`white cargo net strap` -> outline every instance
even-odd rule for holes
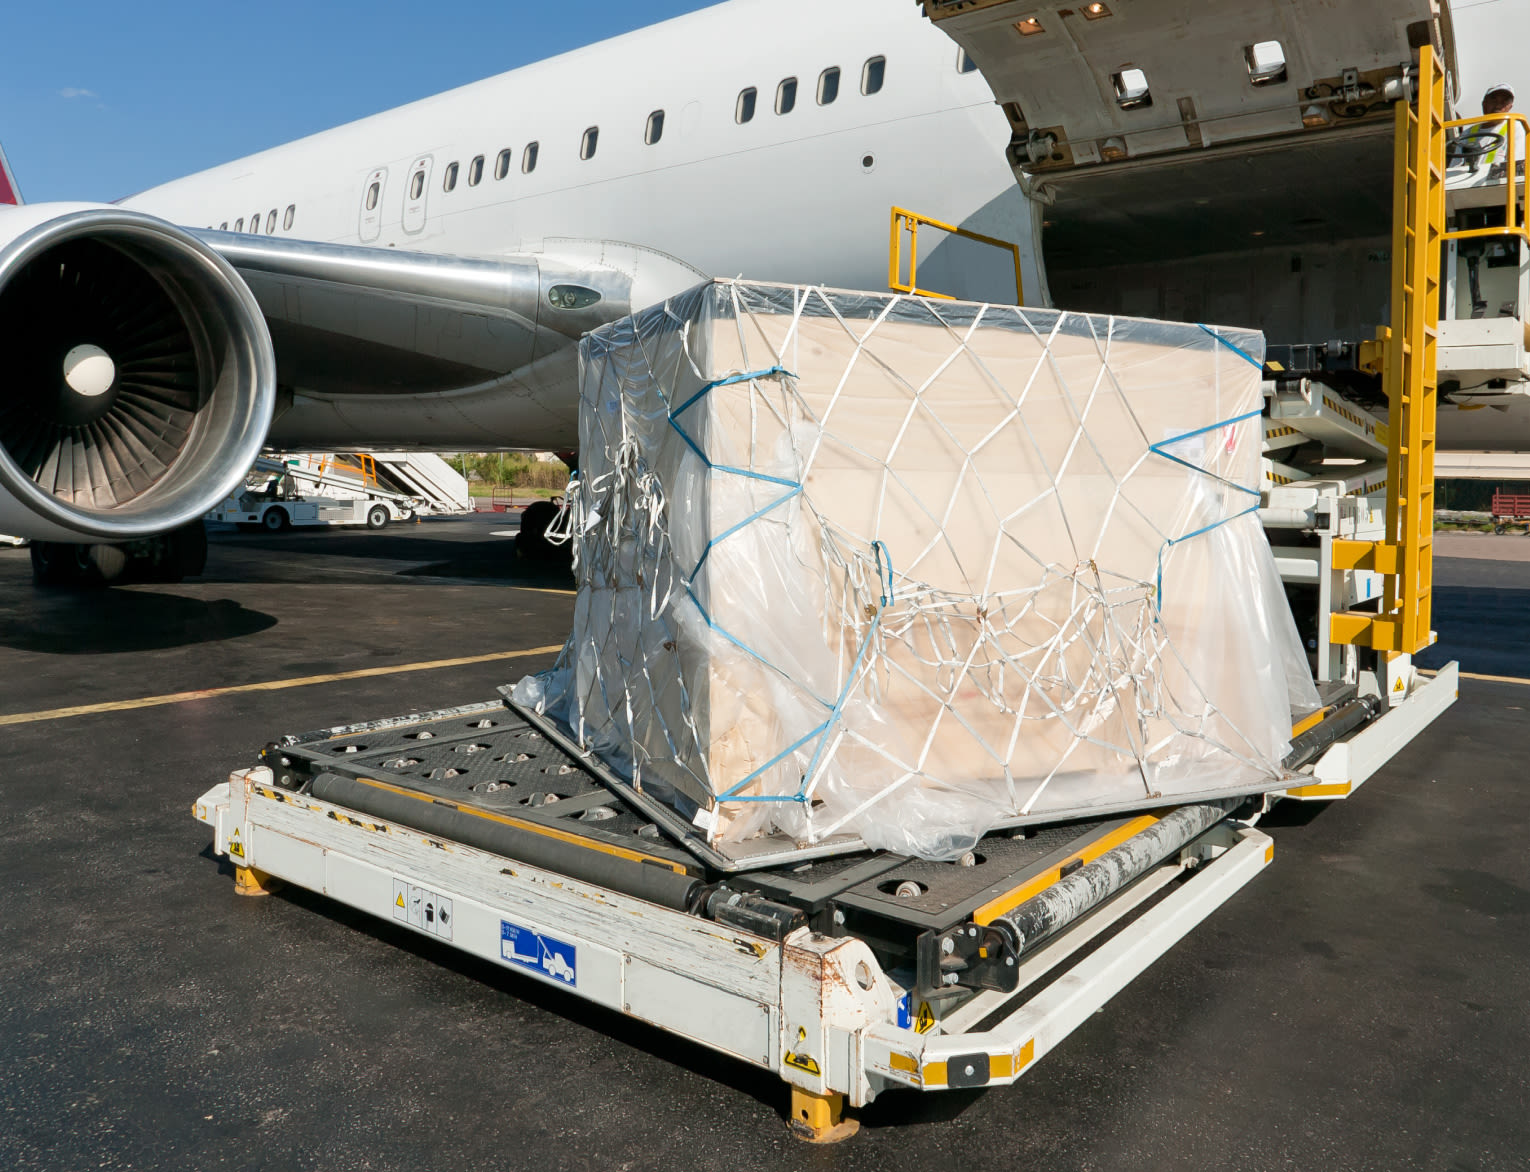
[[[1115,320],[1061,313],[1044,338],[1021,307],[984,306],[961,332],[927,302],[921,303],[950,333],[952,352],[920,386],[909,384],[865,346],[903,298],[890,299],[875,323],[859,334],[818,289],[797,290],[791,338],[809,297],[819,297],[855,344],[845,374],[858,361],[873,361],[912,394],[909,412],[887,455],[873,456],[837,432],[837,443],[880,464],[880,518],[889,484],[902,481],[890,461],[925,392],[958,357],[970,358],[1008,402],[1009,414],[971,450],[941,515],[925,510],[938,532],[904,569],[896,569],[882,539],[841,531],[815,508],[802,489],[846,383],[843,378],[819,416],[798,390],[796,378],[773,352],[769,365],[713,379],[668,412],[669,424],[712,476],[738,477],[779,488],[780,494],[710,537],[694,567],[675,568],[665,492],[622,419],[622,436],[607,472],[571,483],[568,509],[548,535],[575,539],[576,574],[607,576],[616,562],[655,569],[644,590],[647,618],[674,639],[673,607],[692,606],[710,629],[821,706],[823,718],[741,779],[714,783],[704,753],[683,754],[679,746],[704,744],[685,704],[685,728],[663,730],[673,763],[700,777],[719,803],[794,803],[807,824],[806,842],[833,835],[914,780],[932,779],[926,765],[942,721],[966,722],[953,701],[959,689],[975,689],[1013,719],[1008,745],[983,744],[1005,781],[1010,814],[1027,815],[1078,746],[1091,743],[1136,763],[1147,799],[1157,797],[1150,758],[1177,734],[1203,740],[1262,773],[1273,774],[1268,761],[1196,685],[1196,703],[1173,694],[1161,669],[1167,659],[1191,675],[1159,619],[1164,561],[1174,548],[1257,509],[1259,493],[1167,450],[1175,444],[1249,420],[1257,409],[1159,442],[1150,441],[1110,367]],[[796,499],[820,531],[826,630],[855,633],[843,642],[838,688],[818,696],[711,616],[692,586],[714,548]],[[1068,524],[1075,564],[1044,563],[1011,527],[1049,497],[1068,519],[1056,483],[1080,447],[1094,445],[1084,422],[1101,391],[1115,390],[1143,441],[1141,454],[1119,478],[1101,458],[1113,484],[1109,511],[1132,509],[1161,539],[1156,580],[1129,578],[1101,566],[1099,548],[1082,549]],[[1016,422],[1030,436],[1023,412],[1028,390],[1046,363],[1061,382],[1049,344],[1065,323],[1087,323],[1101,366],[1084,404],[1074,411],[1072,440],[1047,489],[1029,500],[1002,511],[972,463],[975,453]],[[714,463],[684,425],[687,413],[711,395],[734,390],[750,395],[750,411],[769,411],[792,441],[802,472],[796,479],[769,475],[753,467]],[[1122,492],[1133,474],[1153,458],[1167,459],[1252,502],[1186,534],[1165,533]],[[941,539],[970,477],[1001,519],[980,583],[971,594],[943,591],[917,579],[918,564]],[[911,759],[902,759],[842,721],[847,702],[862,689],[874,697],[891,671],[937,701],[937,714]],[[1011,395],[967,343],[981,323],[1009,313],[1043,345],[1040,359],[1024,387]],[[891,764],[892,781],[831,819],[814,815],[814,797],[831,763],[847,740]],[[1060,721],[1072,740],[1027,795],[1019,792],[1008,759],[1026,721]],[[989,579],[1002,542],[1013,542],[1041,567],[1041,582],[1021,589],[991,590]],[[776,384],[800,418],[816,425],[815,440],[804,449],[766,384]],[[933,655],[920,649],[958,648],[953,619],[969,629],[975,600],[982,632],[965,654]],[[1035,607],[1039,595],[1065,585],[1072,595],[1067,619],[1059,623]],[[1099,738],[1107,713],[1135,704],[1124,744]],[[625,694],[626,730],[632,732],[631,679],[599,679],[604,704]],[[795,759],[798,785],[772,787],[770,774]],[[652,750],[633,738],[628,744],[635,781]],[[1048,639],[1027,642],[1018,627],[1041,619],[1052,629]],[[903,659],[924,664],[935,688],[886,653],[896,643]],[[1173,732],[1149,744],[1148,723],[1165,720]],[[659,690],[641,663],[627,663],[652,695]],[[1257,367],[1257,360],[1207,326],[1204,331]],[[1205,729],[1214,716],[1234,736],[1217,741]],[[569,719],[583,742],[583,710],[576,697]],[[602,630],[618,632],[617,595]],[[576,647],[571,639],[553,673],[570,665]],[[741,320],[750,314],[733,288],[734,309]],[[1088,652],[1082,673],[1072,665],[1081,646]],[[679,670],[665,685],[684,687]],[[1020,702],[1005,699],[1020,682]],[[693,373],[705,377],[688,352]]]

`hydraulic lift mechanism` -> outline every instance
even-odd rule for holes
[[[284,737],[195,803],[245,895],[290,882],[772,1072],[790,1086],[792,1129],[810,1140],[838,1139],[855,1128],[841,1112],[895,1088],[926,1091],[1011,1084],[1272,861],[1275,843],[1256,823],[1279,799],[1334,800],[1349,795],[1456,699],[1455,664],[1428,678],[1412,668],[1411,655],[1430,644],[1432,494],[1437,382],[1526,367],[1522,342],[1526,276],[1514,165],[1475,177],[1448,225],[1446,87],[1435,46],[1422,37],[1398,73],[1357,76],[1352,83],[1369,121],[1388,120],[1395,140],[1391,322],[1370,342],[1277,350],[1266,369],[1266,489],[1262,516],[1302,626],[1325,707],[1295,727],[1289,765],[1299,781],[1282,794],[1061,825],[996,831],[960,860],[938,864],[852,845],[839,853],[787,844],[746,856],[719,855],[682,820],[583,753],[561,727],[507,699]],[[1014,25],[1014,4],[929,2],[932,18]],[[1508,301],[1512,269],[1516,338],[1471,307]],[[1001,82],[992,51],[951,30]],[[1468,211],[1501,208],[1497,222],[1478,226]],[[1456,353],[1474,371],[1441,362]],[[1060,138],[1040,157],[1064,154]]]

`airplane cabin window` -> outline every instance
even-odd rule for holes
[[[271,234],[275,233],[278,214],[277,209],[272,208],[268,214],[266,224],[266,234]]]
[[[584,133],[581,141],[580,156],[581,160],[588,160],[594,156],[597,148],[599,131],[598,127],[589,127]]]
[[[423,169],[415,171],[411,179],[410,194],[410,200],[417,200],[421,198],[425,181],[425,173]]]
[[[380,184],[374,181],[369,187],[366,194],[365,207],[367,211],[375,210],[377,206],[380,194]]]
[[[775,111],[779,116],[789,113],[794,109],[797,93],[798,81],[794,76],[783,80],[778,86],[775,102]]]
[[[861,80],[861,94],[866,95],[874,95],[882,89],[885,79],[886,59],[882,56],[877,56],[869,59],[864,63]]]
[[[974,72],[977,68],[976,64],[968,54],[965,49],[960,49],[958,54],[957,63],[957,73],[964,74]]]
[[[538,162],[539,142],[531,142],[524,148],[521,166],[522,172],[528,174],[534,171]]]
[[[748,87],[741,91],[736,102],[735,119],[737,123],[742,124],[749,122],[754,117],[757,95],[757,90],[753,87]]]
[[[822,106],[830,104],[836,100],[838,92],[841,70],[837,67],[831,67],[824,70],[819,79],[817,90],[817,103]]]
[[[500,151],[496,159],[495,174],[496,180],[503,180],[509,172],[512,156],[512,151],[508,148]]]
[[[249,229],[251,233],[259,234],[260,230],[261,214],[257,212],[250,219],[250,224]]]
[[[220,223],[219,228],[220,231],[226,231],[228,228],[228,222],[224,222]]]
[[[459,171],[459,163],[454,161],[446,167],[443,180],[443,190],[447,192],[453,191],[457,183]]]
[[[233,231],[242,233],[244,229],[244,220],[241,216],[235,222]]]
[[[645,130],[645,144],[653,145],[659,142],[663,133],[665,115],[663,110],[655,110],[649,115]]]
[[[283,231],[290,231],[293,226],[295,215],[295,205],[288,205],[285,211],[283,219]]]
[[[475,186],[481,181],[484,167],[485,157],[481,155],[475,157],[470,164],[468,175],[468,182],[469,186]]]

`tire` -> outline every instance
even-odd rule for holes
[[[261,524],[266,531],[275,533],[287,530],[290,526],[290,519],[287,511],[277,505],[266,510],[262,517]]]
[[[107,544],[93,544],[85,548],[84,559],[90,564],[90,571],[86,577],[95,584],[110,584],[120,579],[128,567],[129,557],[127,551],[120,546]]]
[[[1494,527],[1494,534],[1501,535],[1505,533],[1506,529],[1505,525],[1501,524],[1496,524]]]
[[[33,542],[30,549],[34,585],[45,588],[106,586],[121,577],[128,566],[128,556],[125,550],[116,545]]]
[[[389,520],[389,513],[386,507],[382,505],[375,505],[368,510],[366,522],[367,528],[373,530],[379,530],[386,526]]]
[[[538,500],[527,506],[521,514],[519,531],[515,539],[515,552],[517,557],[551,566],[566,566],[572,562],[572,543],[566,543],[555,545],[546,539],[546,531],[558,517],[560,511],[558,505],[549,500]]]
[[[76,546],[64,543],[33,541],[30,546],[30,555],[34,585],[43,588],[67,587],[83,584],[86,568],[79,563]]]
[[[208,546],[205,524],[199,519],[173,530],[163,538],[166,544],[161,566],[162,580],[168,582],[178,582],[187,576],[200,576],[205,570]]]

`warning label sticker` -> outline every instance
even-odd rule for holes
[[[454,913],[452,900],[429,890],[395,878],[393,882],[393,919],[407,923],[422,931],[448,940],[452,939]]]
[[[501,956],[507,962],[538,973],[570,986],[577,986],[577,958],[575,945],[571,944],[507,921],[501,921]]]
[[[904,993],[897,1004],[897,1023],[899,1028],[923,1034],[929,1032],[935,1024],[935,1017],[928,1001],[920,1001],[915,1012],[909,993]]]

